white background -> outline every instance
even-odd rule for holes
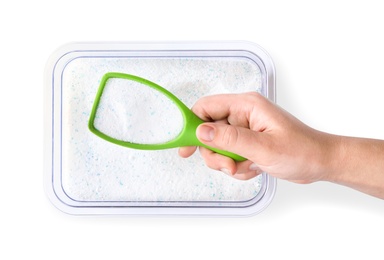
[[[301,185],[280,181],[274,201],[264,212],[251,218],[201,218],[77,217],[64,214],[52,206],[44,194],[43,182],[43,80],[45,63],[51,53],[62,44],[73,41],[158,41],[181,40],[248,40],[259,44],[269,52],[275,63],[277,74],[277,103],[306,123],[318,129],[338,134],[384,139],[383,101],[384,75],[384,8],[380,1],[272,1],[145,1],[71,1],[1,1],[0,6],[0,66],[1,80],[0,111],[1,125],[0,130],[1,172],[0,189],[0,259],[242,259],[359,259],[383,259],[384,207],[383,201],[347,188],[328,183]]]

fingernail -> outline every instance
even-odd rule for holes
[[[229,169],[225,168],[222,168],[219,170],[226,174],[230,176],[232,176],[232,175]]]
[[[258,170],[260,169],[256,163],[252,163],[249,167],[249,170],[253,171]]]
[[[210,126],[204,125],[202,125],[198,127],[198,129],[197,134],[196,132],[198,138],[204,141],[212,141],[214,137],[214,128]]]

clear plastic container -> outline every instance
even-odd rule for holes
[[[266,173],[247,181],[240,181],[208,168],[198,152],[188,159],[179,158],[176,149],[153,151],[136,150],[119,146],[105,141],[90,132],[88,128],[88,120],[101,78],[107,72],[121,72],[146,78],[169,90],[190,107],[202,96],[223,93],[235,93],[256,91],[274,101],[275,97],[275,78],[272,60],[259,46],[248,42],[193,42],[133,43],[120,42],[116,43],[75,43],[65,45],[52,54],[46,66],[45,79],[45,190],[50,200],[58,209],[70,214],[184,215],[208,215],[243,216],[257,214],[267,207],[273,198],[277,181]],[[138,107],[134,113],[141,113]]]

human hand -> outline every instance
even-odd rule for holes
[[[236,178],[245,180],[254,177],[263,172],[279,178],[299,183],[310,183],[324,178],[327,171],[326,166],[330,159],[334,140],[334,136],[320,132],[309,127],[258,93],[252,93],[215,95],[202,98],[193,106],[192,111],[203,120],[208,122],[200,125],[196,131],[197,136],[201,142],[215,148],[231,151],[248,159],[242,162],[236,162],[230,158],[213,152],[203,147],[198,148],[208,167],[221,171]],[[196,147],[184,147],[179,149],[179,156],[188,157],[195,152]]]

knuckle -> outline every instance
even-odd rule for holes
[[[205,162],[205,163],[209,168],[217,170],[219,169],[219,166],[217,160],[215,160],[215,153],[214,153],[210,150],[203,147],[199,147],[200,152]]]
[[[227,146],[231,146],[235,145],[238,141],[239,135],[238,129],[232,126],[228,125],[224,130],[221,140],[223,145]]]

